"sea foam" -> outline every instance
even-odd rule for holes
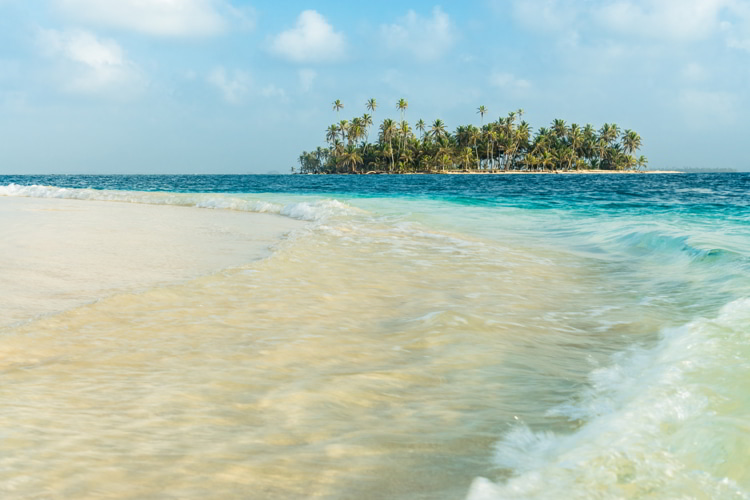
[[[320,222],[336,216],[365,212],[338,200],[325,199],[282,204],[253,198],[249,196],[215,193],[183,193],[127,191],[61,188],[51,186],[10,184],[0,186],[0,196],[15,197],[46,198],[105,201],[157,205],[189,206],[198,208],[231,210],[249,212],[275,214],[299,220]]]
[[[649,493],[655,498],[693,498],[696,492],[700,498],[750,498],[750,483],[743,467],[750,465],[746,452],[750,443],[745,422],[750,414],[750,404],[744,396],[750,371],[749,350],[750,299],[740,299],[727,304],[714,319],[698,319],[681,327],[664,331],[658,344],[650,348],[636,347],[614,356],[611,365],[593,370],[590,375],[590,385],[577,399],[554,409],[549,413],[585,423],[573,434],[558,434],[547,431],[536,432],[522,424],[511,429],[495,447],[494,460],[497,467],[511,472],[512,477],[501,485],[478,477],[469,490],[468,500],[580,498],[639,498]]]

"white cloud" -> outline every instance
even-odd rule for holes
[[[127,59],[123,50],[114,40],[99,38],[87,31],[73,31],[39,30],[37,42],[44,55],[56,60],[65,90],[91,94],[109,94],[113,96],[121,97],[137,93],[145,87],[146,80],[139,68],[132,62]]]
[[[686,65],[682,69],[681,73],[684,79],[691,81],[702,81],[707,79],[710,73],[700,64],[695,62],[691,62]]]
[[[617,1],[606,4],[596,10],[594,15],[605,27],[627,35],[635,35],[679,41],[701,40],[716,32],[719,27],[719,12],[728,4],[728,0],[632,0],[630,1]]]
[[[428,61],[435,60],[443,56],[453,45],[457,38],[457,31],[449,16],[439,7],[434,7],[431,18],[423,18],[411,9],[403,18],[399,19],[397,23],[381,26],[381,33],[386,47],[400,53],[408,53],[420,60]]]
[[[260,94],[263,97],[267,99],[271,99],[275,101],[288,102],[286,91],[282,88],[280,88],[273,84],[270,84],[261,89]]]
[[[186,36],[207,36],[221,33],[227,28],[229,19],[236,19],[242,24],[253,23],[252,11],[238,9],[222,0],[55,0],[58,7],[69,16],[79,21],[96,25],[132,30],[152,35],[181,37]]]
[[[217,66],[206,76],[206,81],[217,90],[225,101],[230,104],[238,105],[254,99],[261,98],[275,102],[289,103],[289,99],[285,90],[272,83],[262,86],[258,83],[254,83],[250,74],[246,71],[236,69],[229,71],[222,66]]]
[[[219,90],[227,103],[237,104],[241,102],[251,89],[251,79],[249,74],[243,71],[235,70],[231,75],[227,73],[224,67],[219,66],[210,72],[207,79],[209,83]]]
[[[721,14],[724,9],[742,1],[738,0],[606,0],[599,2],[584,2],[573,0],[513,0],[512,9],[513,16],[528,29],[557,36],[564,34],[575,37],[577,33],[589,35],[603,35],[609,38],[614,36],[641,37],[679,42],[701,40],[717,32],[720,27]],[[494,0],[494,4],[500,11],[500,5],[507,5],[503,0]]]
[[[740,1],[736,1],[731,4],[729,9],[731,21],[726,20],[721,23],[721,29],[725,36],[726,42],[729,48],[750,52],[750,4]]]
[[[580,15],[579,5],[569,0],[514,0],[511,6],[513,16],[526,27],[544,33],[556,33],[574,30]],[[494,0],[494,4],[500,15],[504,15],[509,3],[505,0]]]
[[[292,62],[301,63],[335,62],[345,57],[346,53],[346,43],[344,35],[340,32],[336,32],[321,14],[313,10],[307,10],[300,13],[295,27],[280,33],[271,39],[270,49],[273,53]]]
[[[317,72],[313,70],[308,68],[309,69],[300,69],[298,73],[299,78],[300,86],[303,92],[307,92],[311,90],[317,77]]]
[[[511,90],[523,90],[531,87],[531,83],[527,80],[519,78],[507,72],[493,72],[490,76],[489,83],[493,86]]]
[[[735,35],[731,35],[727,37],[727,45],[729,48],[736,49],[748,52],[750,52],[750,38],[738,37]]]

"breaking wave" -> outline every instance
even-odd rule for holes
[[[589,387],[578,398],[551,410],[552,414],[583,423],[572,435],[533,430],[522,424],[511,429],[495,447],[494,460],[497,467],[511,476],[507,481],[496,484],[484,478],[477,478],[470,489],[468,500],[623,498],[750,498],[750,480],[746,473],[750,460],[747,454],[750,444],[747,422],[750,415],[750,403],[746,396],[750,370],[750,299],[739,299],[725,306],[715,319],[698,319],[681,327],[664,331],[657,345],[651,348],[634,347],[613,357],[611,365],[591,371]]]
[[[211,209],[220,209],[250,212],[275,214],[300,220],[319,222],[338,216],[360,213],[364,211],[334,199],[322,199],[284,204],[255,198],[251,195],[234,194],[154,192],[84,189],[77,189],[38,185],[28,185],[9,184],[0,186],[0,196],[39,198],[50,198],[162,205],[184,206]]]

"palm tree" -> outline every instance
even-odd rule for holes
[[[469,141],[473,144],[473,150],[476,158],[477,168],[479,170],[481,166],[479,157],[478,153],[477,142],[480,137],[480,131],[474,125],[469,125],[468,132]]]
[[[549,167],[551,171],[555,165],[555,157],[550,151],[545,149],[542,153],[539,163],[542,167],[543,170],[545,170]]]
[[[535,137],[531,153],[538,155],[543,151],[549,149],[550,145],[550,131],[545,127],[541,127],[538,131]]]
[[[355,143],[365,135],[365,130],[363,125],[362,118],[358,117],[354,117],[349,127],[349,133],[348,135],[349,143]]]
[[[512,111],[508,113],[508,116],[505,122],[507,126],[512,127],[515,121],[516,116],[516,112]]]
[[[637,168],[642,169],[646,169],[647,167],[648,161],[646,157],[642,155],[636,160],[636,164]]]
[[[453,148],[448,145],[444,145],[439,148],[438,153],[443,171],[445,170],[446,162],[453,161]]]
[[[454,133],[454,137],[456,138],[459,147],[463,147],[468,146],[470,141],[469,136],[469,126],[459,125],[456,129]]]
[[[532,153],[530,151],[524,158],[523,162],[527,167],[528,170],[533,170],[538,171],[539,166],[541,159]]]
[[[596,143],[596,149],[598,157],[598,165],[600,169],[611,166],[604,162],[608,155],[609,145],[604,136],[601,132]]]
[[[524,121],[520,123],[517,129],[513,129],[513,122],[515,118],[515,113],[511,113],[505,123],[504,131],[504,170],[508,170],[515,167],[517,157],[521,151],[528,148],[528,142],[530,134],[530,128],[528,123]]]
[[[568,143],[572,151],[572,154],[569,159],[568,168],[570,170],[574,162],[578,168],[578,162],[579,152],[583,139],[580,127],[574,123],[569,127],[567,131],[567,135]]]
[[[497,140],[497,133],[492,126],[488,126],[486,131],[487,143],[487,160],[489,163],[491,172],[494,168],[494,144]]]
[[[374,115],[378,105],[376,100],[375,98],[371,98],[367,100],[366,105],[366,109],[372,113],[372,116],[371,125],[374,121]],[[368,143],[369,141],[369,132],[368,134]]]
[[[393,171],[394,159],[392,141],[393,138],[396,133],[396,126],[395,122],[391,119],[385,119],[382,124],[380,128],[380,139],[382,143],[388,142],[388,148],[390,152],[391,164],[390,171]]]
[[[437,140],[447,137],[446,127],[443,121],[439,119],[436,119],[433,124],[430,132],[433,137]]]
[[[407,139],[411,137],[412,133],[411,128],[407,121],[401,121],[398,125],[398,129],[402,139],[402,146],[401,150],[405,148]]]
[[[599,131],[599,137],[597,143],[597,150],[599,157],[599,162],[600,168],[605,167],[609,169],[614,169],[615,167],[614,162],[615,156],[611,150],[614,142],[619,135],[619,128],[614,124],[604,123]]]
[[[366,144],[369,143],[369,129],[373,124],[373,120],[371,115],[365,113],[361,119],[362,125],[364,129],[365,135],[365,150],[366,148]]]
[[[321,147],[317,147],[315,153],[315,157],[317,161],[318,165],[318,170],[320,171],[314,173],[319,173],[323,170],[323,166],[327,163],[330,156],[330,149],[325,149]]]
[[[431,159],[429,155],[425,154],[424,154],[419,158],[417,167],[418,166],[423,172],[429,173],[432,171],[430,159]]]
[[[588,163],[589,168],[592,168],[597,154],[597,150],[596,146],[597,142],[596,132],[590,123],[584,127],[582,134],[583,136],[581,148],[581,154],[586,162]]]
[[[616,141],[620,134],[619,128],[616,124],[612,124],[604,123],[599,132],[600,140],[602,140],[609,145]]]
[[[563,145],[563,146],[556,150],[557,155],[558,165],[565,168],[565,170],[570,170],[572,164],[575,158],[575,155],[571,147],[567,145]]]
[[[334,109],[337,113],[337,121],[339,118],[339,111],[345,107],[339,99],[336,99],[333,103],[333,111]]]
[[[485,114],[487,114],[488,111],[486,107],[487,106],[481,105],[477,108],[477,113],[480,114],[481,125],[483,128],[483,118]]]
[[[356,166],[363,163],[363,160],[361,156],[353,145],[350,145],[341,155],[341,164],[352,169],[352,173],[357,173]]]
[[[347,120],[341,120],[339,124],[339,131],[341,132],[342,138],[342,142],[346,143],[347,139],[346,139],[349,127],[349,124]]]
[[[607,149],[607,158],[609,162],[613,169],[617,170],[621,170],[625,168],[627,163],[626,156],[623,151],[622,147],[619,143],[615,142]]]
[[[460,150],[459,155],[459,163],[463,166],[464,170],[469,170],[474,158],[473,159],[474,155],[471,147],[465,147]]]
[[[551,129],[554,133],[558,142],[562,141],[566,137],[567,133],[567,126],[565,120],[559,119],[554,119],[552,124]]]
[[[503,158],[502,162],[504,171],[507,171],[512,163],[512,159],[515,154],[515,149],[516,135],[515,124],[516,112],[509,112],[507,118],[500,118],[497,123],[497,125],[499,132],[499,142],[502,148],[502,152]]]
[[[529,147],[529,141],[531,134],[531,128],[528,122],[522,120],[518,127],[515,137],[514,146],[514,151],[513,149],[514,156],[511,160],[515,161],[515,155],[519,154],[522,152],[527,152]],[[518,110],[520,111],[519,116],[522,114],[522,110]]]
[[[633,157],[634,156],[628,154],[624,154],[621,158],[622,158],[622,166],[628,170],[632,170],[636,167],[637,163],[637,159]]]
[[[409,147],[407,147],[400,153],[399,158],[400,168],[403,170],[408,170],[407,166],[413,165],[414,161],[414,151]]]
[[[416,123],[415,127],[420,133],[420,139],[423,139],[426,127],[424,120],[420,118],[418,122]]]
[[[400,115],[401,119],[400,121],[402,124],[405,120],[404,121],[405,112],[408,107],[408,103],[404,98],[400,98],[397,103],[397,107],[400,111]],[[403,138],[402,136],[402,140],[399,144],[399,152],[402,148],[403,150],[404,143]]]
[[[408,107],[408,102],[403,98],[401,98],[397,103],[397,108],[400,110],[401,114],[401,121],[404,121],[404,116],[405,112]]]
[[[338,135],[339,131],[338,125],[334,124],[331,124],[326,130],[326,141],[333,145]]]
[[[640,136],[635,132],[631,130],[627,129],[623,132],[621,140],[622,145],[624,150],[626,154],[632,154],[636,150],[640,149],[642,141]]]
[[[331,153],[333,172],[336,173],[338,172],[338,165],[341,161],[346,150],[342,142],[337,139],[335,143],[331,149]]]
[[[618,137],[620,137],[621,133],[620,129],[618,125],[614,123],[613,122],[610,126],[612,137],[611,137],[609,142],[613,143],[617,141]]]

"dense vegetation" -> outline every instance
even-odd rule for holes
[[[454,171],[557,171],[589,169],[602,170],[628,170],[646,167],[647,161],[644,155],[636,158],[635,153],[642,145],[641,137],[632,130],[622,130],[615,124],[605,124],[597,130],[590,125],[566,124],[565,120],[557,119],[547,128],[541,127],[533,135],[531,125],[522,120],[523,110],[513,112],[495,122],[483,123],[488,110],[484,105],[476,109],[483,124],[478,128],[473,125],[458,126],[453,133],[448,131],[444,122],[438,118],[430,126],[421,119],[412,127],[405,118],[409,103],[401,98],[396,105],[401,115],[400,122],[386,118],[377,129],[377,142],[371,143],[369,139],[378,105],[374,98],[366,102],[366,113],[350,120],[340,120],[338,115],[344,106],[338,99],[332,104],[338,121],[326,129],[327,147],[318,147],[315,151],[302,153],[299,158],[300,173],[436,173]]]

